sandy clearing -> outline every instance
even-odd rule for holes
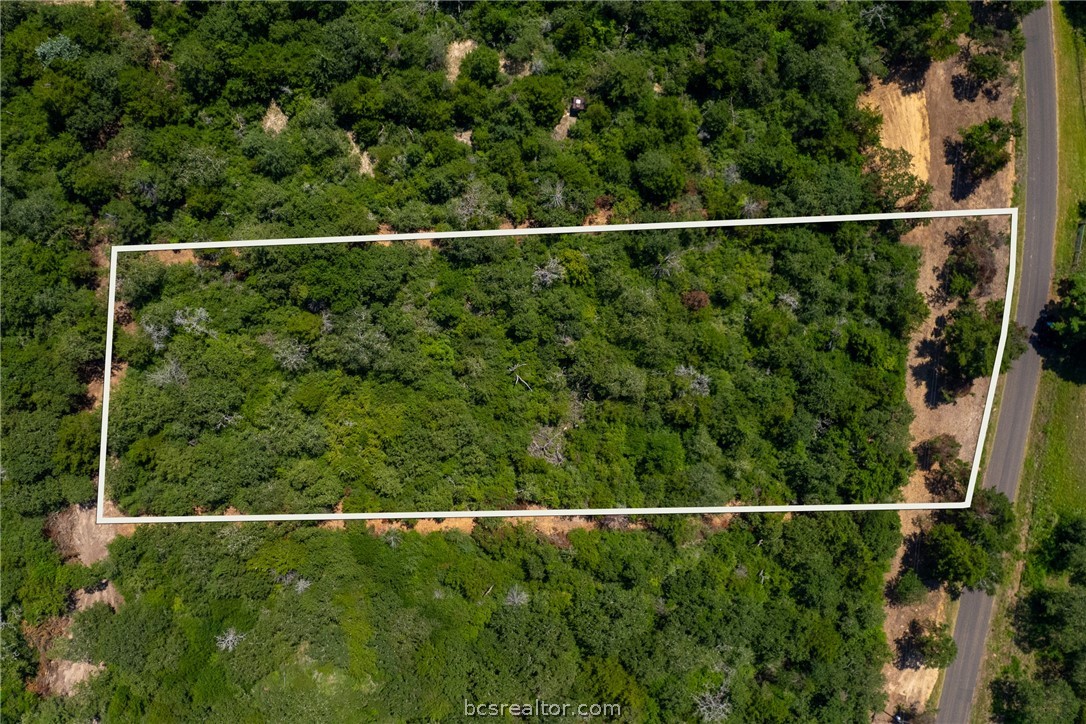
[[[872,89],[860,99],[860,105],[876,108],[885,119],[880,133],[883,147],[894,149],[904,149],[912,156],[911,172],[926,182],[930,163],[930,134],[925,90],[906,94],[898,83],[876,83]]]
[[[89,566],[107,557],[109,543],[119,535],[124,536],[132,535],[137,527],[132,524],[110,525],[100,525],[96,523],[96,507],[84,508],[78,505],[72,505],[63,510],[52,514],[47,518],[45,525],[45,533],[55,544],[62,558],[66,560],[78,559],[84,566]],[[124,515],[114,503],[107,500],[105,508],[106,516],[111,517]]]
[[[432,239],[427,239],[404,240],[397,243],[413,245],[423,248],[437,248],[437,243]],[[384,235],[398,233],[388,224],[380,224],[378,228],[378,234]],[[394,242],[390,240],[379,240],[372,243],[381,246],[391,246]],[[432,230],[420,230],[420,233],[425,233]]]
[[[461,65],[464,58],[478,46],[472,39],[464,39],[466,40],[455,41],[449,44],[446,50],[445,67],[447,80],[451,83],[455,82],[459,75]]]
[[[470,129],[454,133],[455,140],[470,147],[472,146],[472,141],[473,131]]]
[[[261,122],[262,127],[264,131],[273,135],[277,135],[287,128],[288,118],[279,106],[275,100],[272,100],[268,107],[267,111]]]
[[[41,696],[70,696],[76,692],[80,684],[87,680],[93,675],[104,669],[104,665],[50,658],[49,654],[58,639],[72,637],[70,628],[72,623],[70,617],[54,617],[35,627],[28,626],[24,621],[22,627],[24,636],[29,644],[38,654],[38,669],[35,678],[27,684],[27,689]]]
[[[566,139],[571,128],[576,123],[577,119],[571,115],[568,108],[563,114],[561,119],[552,132],[552,138],[557,141],[561,141]]]
[[[38,676],[27,688],[43,696],[72,696],[77,692],[79,685],[88,680],[95,674],[105,669],[104,664],[93,664],[85,662],[76,662],[65,660],[45,659],[39,666]]]

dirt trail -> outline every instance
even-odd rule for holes
[[[367,151],[362,151],[358,145],[353,131],[346,131],[345,134],[347,138],[349,146],[349,154],[351,158],[356,160],[358,164],[358,174],[373,177],[375,173],[372,160]]]
[[[981,96],[973,102],[956,100],[951,79],[961,71],[961,61],[956,58],[931,65],[918,92],[904,93],[898,84],[879,84],[860,101],[883,112],[882,142],[888,148],[905,148],[913,157],[914,173],[932,184],[932,204],[934,209],[974,209],[1010,206],[1014,182],[1013,163],[980,185],[965,198],[955,186],[954,167],[950,161],[944,142],[959,139],[958,129],[996,116],[1009,121],[1015,93],[1007,89],[994,101]],[[950,253],[944,236],[960,224],[954,220],[939,220],[906,233],[903,242],[918,247],[922,255],[918,285],[932,312],[910,339],[906,396],[916,415],[909,428],[914,444],[944,432],[954,435],[962,445],[960,456],[971,463],[975,450],[990,378],[977,379],[969,393],[948,404],[933,404],[940,398],[935,368],[920,350],[933,333],[937,319],[953,307],[939,296],[940,282],[936,275]],[[899,705],[915,704],[923,711],[937,683],[939,671],[927,668],[900,670],[888,663],[883,669],[889,700],[884,710],[891,713]],[[941,589],[930,592],[919,605],[911,607],[887,606],[884,631],[891,646],[904,633],[912,619],[945,622],[948,595]],[[999,269],[989,294],[978,298],[978,303],[1005,296],[1009,250],[1006,245],[995,251]],[[899,513],[902,533],[906,538],[930,523],[930,515],[904,511]],[[909,502],[932,500],[921,473],[916,472],[903,492]],[[885,579],[890,582],[901,571],[906,548],[901,546]],[[996,231],[1010,231],[1007,219],[991,220]],[[883,713],[875,721],[891,721]]]
[[[565,140],[568,136],[570,130],[577,120],[577,118],[572,116],[567,108],[558,124],[552,131],[552,138],[557,141]]]

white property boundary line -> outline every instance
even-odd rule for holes
[[[98,489],[96,523],[103,524],[273,521],[314,521],[404,519],[582,516],[669,514],[724,514],[801,512],[938,510],[970,508],[979,471],[1010,323],[1015,274],[1018,215],[1018,208],[991,208],[975,210],[954,210],[772,218],[563,227],[362,235],[358,236],[154,244],[115,246],[111,248]],[[765,505],[521,510],[471,510],[373,513],[244,514],[224,515],[139,516],[104,517],[108,426],[118,259],[120,253],[136,252],[369,242],[492,237],[512,237],[633,231],[719,228],[897,220],[914,220],[973,217],[978,216],[1010,216],[1010,230],[1008,276],[1000,336],[965,499],[957,502]]]

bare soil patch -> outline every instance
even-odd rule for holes
[[[352,159],[356,159],[358,164],[358,174],[373,177],[374,175],[374,168],[372,160],[367,152],[360,149],[356,141],[355,136],[353,131],[347,131],[346,134],[350,149],[349,153]]]
[[[476,48],[476,44],[474,40],[467,39],[450,43],[446,50],[446,55],[445,64],[447,80],[451,83],[455,82],[459,75],[461,64],[466,55]]]
[[[76,693],[80,685],[105,668],[104,664],[96,664],[63,660],[46,659],[39,664],[38,676],[27,687],[42,696],[71,696]]]
[[[578,119],[570,115],[568,108],[564,113],[561,119],[552,132],[552,138],[557,141],[565,140],[568,136],[569,131]]]
[[[32,627],[23,622],[23,634],[29,644],[38,654],[38,670],[34,680],[27,685],[28,690],[42,696],[70,696],[76,692],[79,685],[103,669],[104,665],[53,658],[49,655],[58,639],[71,638],[70,626],[72,620],[68,617],[56,617],[47,620],[38,626]]]
[[[874,721],[887,723],[893,721],[885,712],[892,712],[900,705],[915,705],[922,711],[938,680],[939,670],[923,667],[919,669],[899,669],[891,662],[884,665],[882,672],[886,683],[885,688],[889,700],[883,712],[876,715]],[[928,593],[924,600],[914,606],[895,606],[887,604],[885,608],[886,617],[883,626],[887,642],[893,647],[896,640],[905,634],[912,620],[945,622],[949,596],[944,589],[940,588]],[[930,515],[914,511],[899,511],[902,535],[906,540],[930,523]],[[883,582],[888,584],[902,571],[907,545],[901,545]]]
[[[119,535],[128,536],[134,533],[136,526],[132,524],[96,524],[96,507],[84,508],[78,505],[73,505],[61,511],[51,514],[47,519],[45,525],[45,533],[55,544],[62,558],[66,560],[77,560],[85,566],[89,566],[107,557],[109,543]],[[108,518],[123,515],[117,506],[112,501],[106,501],[105,512]]]
[[[100,377],[95,377],[88,382],[87,397],[90,402],[89,409],[99,409],[102,404],[104,388],[104,380]],[[113,362],[111,369],[110,382],[110,388],[111,392],[116,389],[118,384],[125,377],[128,367],[128,362]]]
[[[880,136],[884,147],[893,149],[900,148],[905,150],[912,156],[911,167],[912,173],[927,182],[930,162],[930,132],[925,90],[907,93],[896,82],[879,82],[859,100],[861,105],[873,107],[881,112],[884,120]]]
[[[419,246],[423,248],[436,248],[437,244],[433,239],[425,239],[404,240],[397,243]],[[378,234],[392,234],[397,233],[389,224],[380,224],[378,228]],[[382,246],[391,246],[394,242],[390,240],[379,240],[372,243]],[[431,230],[420,230],[424,233]]]
[[[262,120],[261,124],[264,131],[273,135],[277,135],[287,128],[288,118],[274,99],[270,104],[265,115]]]
[[[119,609],[125,602],[123,597],[116,588],[112,581],[108,581],[102,589],[88,593],[82,589],[75,592],[74,597],[74,602],[76,611],[84,611],[99,603],[104,603],[108,605],[115,611]]]
[[[470,129],[454,133],[454,138],[459,142],[472,147],[472,139],[473,131]]]
[[[161,250],[146,252],[148,256],[153,258],[165,265],[170,265],[190,263],[194,264],[199,263],[193,249],[166,249]]]

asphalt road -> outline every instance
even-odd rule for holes
[[[1026,204],[1023,246],[1020,250],[1021,273],[1016,321],[1031,330],[1049,297],[1053,263],[1053,249],[1057,211],[1058,165],[1057,145],[1057,104],[1051,6],[1047,3],[1024,20],[1023,28],[1026,39],[1025,60],[1025,94],[1027,123]],[[1023,466],[1041,368],[1041,358],[1031,347],[1014,365],[1006,376],[996,432],[982,483],[1003,492],[1014,499]],[[969,720],[993,611],[994,599],[983,593],[969,591],[961,598],[954,635],[959,655],[947,671],[937,716],[937,724],[966,724]]]

